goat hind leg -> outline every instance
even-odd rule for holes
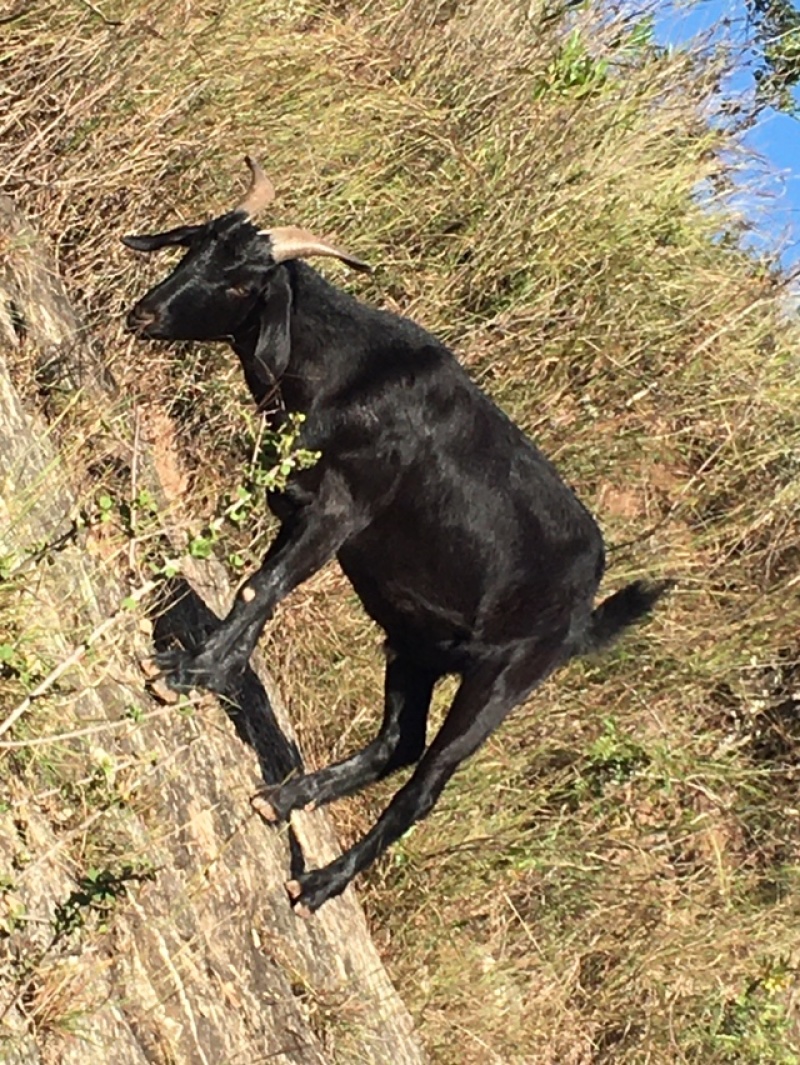
[[[492,662],[481,666],[465,676],[440,731],[419,763],[411,779],[397,793],[370,832],[349,850],[325,867],[305,872],[286,885],[294,906],[302,914],[312,912],[330,898],[340,894],[357,873],[365,869],[416,822],[424,818],[431,810],[445,785],[461,763],[473,753],[500,723],[560,661],[562,655],[558,647],[538,648],[528,655],[519,654],[501,667]]]
[[[436,674],[418,665],[408,658],[398,655],[388,660],[385,673],[384,716],[380,731],[366,747],[340,762],[314,772],[291,779],[282,785],[262,788],[252,799],[253,806],[269,823],[285,820],[293,809],[322,805],[351,794],[402,767],[417,762],[424,749],[427,718]]]

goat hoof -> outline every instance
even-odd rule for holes
[[[270,824],[277,824],[282,820],[275,806],[270,799],[268,791],[257,793],[251,797],[250,802],[252,808],[261,816],[263,820]]]
[[[192,689],[204,686],[202,676],[193,666],[193,656],[188,652],[181,649],[173,649],[156,653],[149,662],[148,669],[155,669],[160,677],[156,682],[161,687],[165,687],[178,694],[188,694]]]
[[[286,882],[285,886],[290,899],[293,911],[296,915],[305,919],[313,917],[314,909],[307,901],[303,899],[303,891],[302,886],[299,880],[294,879]]]
[[[293,800],[291,786],[283,785],[267,785],[260,787],[251,799],[251,805],[270,825],[288,821],[291,812],[298,807]]]
[[[285,882],[285,887],[293,903],[299,900],[302,895],[302,886],[299,880],[293,879]]]
[[[286,882],[285,887],[294,911],[301,916],[308,916],[316,911],[330,899],[340,894],[346,887],[349,880],[336,872],[332,865],[321,868],[309,870]]]
[[[179,701],[180,695],[170,687],[162,672],[152,659],[148,658],[140,661],[140,668],[146,679],[146,688],[153,697],[163,704],[172,705]]]
[[[163,678],[156,678],[147,683],[146,687],[150,694],[160,702],[166,705],[173,705],[179,702],[181,697],[180,693],[171,688]]]
[[[154,654],[152,661],[162,676],[165,683],[172,691],[186,695],[193,690],[206,690],[221,695],[231,695],[235,693],[239,685],[244,664],[234,657],[220,663],[211,652],[202,650],[194,653],[181,649],[172,649]]]
[[[154,659],[148,657],[140,660],[139,665],[142,672],[148,680],[153,680],[161,675],[161,671],[153,660]]]

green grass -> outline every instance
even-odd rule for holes
[[[436,4],[224,4],[212,9],[130,0],[95,9],[77,4],[21,15],[5,33],[0,56],[11,94],[0,140],[0,179],[52,238],[65,279],[122,390],[116,420],[102,428],[80,404],[61,415],[58,442],[76,468],[109,469],[84,491],[130,506],[134,485],[113,479],[113,436],[130,433],[131,408],[158,425],[184,479],[173,517],[194,538],[223,511],[252,459],[253,436],[237,366],[220,348],[170,352],[122,336],[121,312],[166,263],[137,259],[117,245],[119,234],[208,217],[233,203],[244,183],[244,152],[259,154],[280,192],[272,218],[329,233],[380,269],[366,282],[331,266],[332,275],[365,298],[413,316],[451,341],[478,380],[546,448],[603,524],[609,543],[609,588],[641,575],[673,574],[678,587],[656,618],[604,659],[571,665],[513,717],[451,785],[430,819],[401,841],[361,883],[375,935],[436,1063],[791,1063],[798,1060],[797,813],[800,454],[798,334],[785,279],[774,263],[739,249],[746,222],[727,205],[730,180],[745,159],[735,137],[701,117],[725,68],[720,58],[658,52],[641,21],[622,24],[587,8],[529,22],[496,0],[480,0],[452,15]],[[283,605],[264,642],[312,763],[342,755],[369,736],[377,723],[382,663],[378,639],[339,572],[331,567]],[[343,843],[364,831],[395,786],[393,781],[334,809]],[[143,527],[132,530],[115,502],[108,556],[122,569],[149,561]],[[274,526],[257,512],[242,530],[227,524],[211,549],[251,560]],[[37,638],[8,597],[0,607],[13,656],[29,656]],[[3,699],[25,695],[16,657],[0,664]],[[41,736],[55,722],[21,723],[14,737]],[[0,772],[30,782],[17,751]],[[437,721],[453,685],[437,695]]]

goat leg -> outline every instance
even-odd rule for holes
[[[314,808],[353,793],[404,766],[416,763],[424,750],[427,717],[436,674],[407,657],[392,655],[386,663],[383,722],[377,736],[366,747],[341,761],[312,773],[294,777],[281,785],[262,788],[252,799],[252,805],[268,823],[276,823],[287,819],[293,809]]]
[[[324,867],[300,874],[286,886],[294,907],[313,912],[329,899],[341,893],[356,874],[365,869],[414,824],[428,815],[445,785],[457,768],[475,751],[500,723],[556,666],[562,656],[561,639],[555,638],[548,642],[518,647],[502,662],[486,661],[465,676],[442,726],[408,782],[398,791],[372,829],[348,851]]]
[[[176,691],[186,692],[196,688],[209,690],[226,695],[234,694],[264,626],[272,615],[277,604],[292,590],[318,570],[333,556],[352,530],[352,523],[346,520],[340,507],[324,507],[324,501],[319,500],[320,506],[302,508],[285,521],[259,569],[240,589],[230,613],[194,650],[172,649],[153,655],[153,661],[162,672],[169,687]]]

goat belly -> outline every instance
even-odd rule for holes
[[[419,571],[419,553],[407,561],[388,555],[385,550],[378,554],[361,551],[349,545],[339,551],[339,562],[370,617],[382,627],[395,650],[409,653],[417,660],[443,671],[457,670],[464,664],[465,654],[473,638],[477,604],[466,586],[453,582],[431,581],[428,575]]]

